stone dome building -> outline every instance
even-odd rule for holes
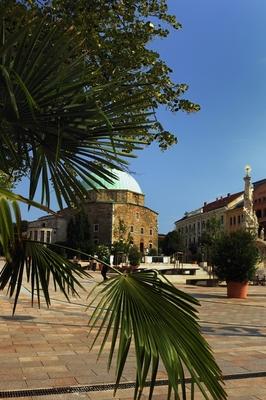
[[[137,245],[140,251],[144,254],[152,248],[158,249],[158,240],[157,213],[145,206],[144,200],[145,196],[135,178],[128,173],[123,171],[114,170],[117,179],[110,183],[104,180],[97,178],[105,187],[104,190],[100,184],[93,184],[94,189],[84,181],[84,185],[88,192],[88,197],[84,202],[83,207],[88,219],[88,223],[90,232],[90,239],[93,244],[101,244],[110,245],[121,238],[125,239],[130,238],[131,243]],[[54,216],[43,217],[35,221],[29,222],[28,234],[32,239],[45,241],[53,243],[66,241],[67,225],[75,213],[75,210],[67,208],[54,217]]]

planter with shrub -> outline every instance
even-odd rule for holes
[[[129,252],[128,257],[130,265],[132,269],[136,269],[140,264],[141,260],[141,255],[140,251],[139,251],[137,246],[133,245],[130,249]]]
[[[258,260],[258,252],[254,236],[249,232],[242,230],[222,235],[221,238],[217,239],[213,256],[214,268],[215,273],[220,280],[226,281],[227,285],[227,293],[228,297],[239,298],[246,298],[247,294],[248,282],[254,277]]]

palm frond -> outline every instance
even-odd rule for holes
[[[46,206],[34,201],[24,197],[9,190],[5,188],[1,187],[0,188],[0,199],[5,199],[8,203],[8,201],[17,202],[21,202],[30,206],[32,206],[48,213],[52,214],[56,213],[55,212]]]
[[[15,243],[10,249],[10,259],[5,264],[0,273],[0,290],[2,290],[7,286],[10,297],[14,297],[13,313],[15,312],[24,277],[25,277],[25,282],[30,283],[30,289],[32,297],[32,306],[36,295],[40,307],[41,296],[43,296],[48,307],[50,304],[49,285],[53,284],[55,290],[59,289],[69,301],[69,294],[79,296],[77,288],[83,289],[81,282],[82,278],[89,276],[79,265],[72,263],[63,257],[51,250],[46,244],[27,240],[22,240]]]
[[[4,36],[5,40],[0,47],[0,79],[2,127],[0,131],[0,169],[6,171],[12,163],[15,167],[22,158],[31,172],[29,192],[29,199],[33,200],[40,183],[42,203],[49,207],[50,201],[49,193],[52,185],[59,205],[62,209],[64,202],[69,206],[88,195],[81,182],[91,170],[90,182],[97,182],[97,176],[112,179],[108,168],[121,167],[127,164],[125,158],[133,155],[132,151],[140,149],[148,142],[143,132],[147,127],[152,126],[152,112],[139,113],[139,104],[145,106],[150,103],[145,89],[131,90],[134,85],[124,85],[123,80],[92,88],[93,73],[85,60],[89,55],[82,53],[80,39],[73,31],[63,30],[59,23],[52,24],[45,17],[29,20],[26,28],[18,25],[13,32],[6,31]],[[113,92],[113,101],[106,100],[106,92]],[[123,102],[119,99],[123,92]],[[1,29],[5,29],[3,22]]]
[[[91,317],[89,323],[91,329],[96,329],[100,323],[93,345],[101,333],[103,338],[99,356],[110,337],[111,345],[108,367],[110,368],[116,349],[116,385],[118,386],[131,345],[134,346],[136,361],[136,389],[134,399],[139,399],[147,380],[148,372],[151,371],[150,398],[151,400],[157,374],[159,362],[163,364],[169,378],[169,389],[174,391],[177,397],[180,389],[184,400],[185,386],[177,384],[184,381],[185,368],[206,399],[220,400],[227,398],[221,383],[221,372],[215,361],[209,346],[201,334],[195,307],[199,305],[197,300],[180,291],[155,272],[138,272],[119,276],[111,279],[98,287],[99,292],[93,300],[93,305],[97,299],[99,303]]]
[[[78,295],[76,288],[82,288],[81,280],[85,277],[90,276],[78,265],[72,263],[63,257],[54,252],[47,244],[29,240],[22,235],[21,228],[21,218],[19,206],[16,201],[9,202],[4,196],[0,197],[0,242],[6,260],[5,264],[0,273],[0,291],[7,287],[10,297],[14,297],[13,314],[15,311],[18,299],[24,279],[30,284],[32,296],[32,304],[35,294],[40,306],[40,294],[42,293],[48,307],[50,303],[49,286],[52,281],[55,290],[58,289],[69,299],[69,293]],[[20,199],[20,197],[10,192],[9,198],[14,199]],[[8,191],[2,189],[0,193],[8,195]]]

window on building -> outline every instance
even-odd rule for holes
[[[140,232],[141,230],[141,234],[144,234],[144,228],[142,226]]]
[[[196,228],[196,224],[194,222],[193,226],[193,230],[195,233]]]
[[[46,233],[42,230],[40,233],[40,241],[43,242],[44,242],[44,233]]]
[[[202,221],[202,228],[204,231],[205,227],[205,221]]]
[[[153,247],[151,241],[149,244],[149,249],[153,249],[151,248]]]
[[[224,216],[222,214],[220,219],[221,223],[222,225],[224,222]]]
[[[94,239],[94,244],[97,245],[98,245],[99,241],[99,239],[97,238]]]
[[[200,230],[200,222],[197,223],[198,229],[199,232]]]
[[[42,223],[42,227],[45,227],[45,223]]]
[[[136,215],[136,219],[139,220],[139,213],[137,211]]]
[[[30,231],[29,234],[29,238],[31,241],[32,237],[32,231]]]
[[[51,232],[49,231],[47,231],[46,236],[46,241],[47,243],[51,243]]]
[[[98,232],[99,230],[99,224],[94,224],[93,227],[94,232]]]
[[[34,240],[37,241],[38,239],[38,231],[34,231]]]
[[[236,222],[236,217],[234,215],[233,219],[233,223],[235,226]]]
[[[130,232],[134,232],[134,226],[131,226],[130,228]]]
[[[150,228],[150,236],[154,235],[153,234],[153,230],[154,229]],[[179,231],[180,233],[180,228]]]
[[[266,217],[266,207],[263,211],[263,216]]]
[[[233,221],[232,217],[230,217],[230,225],[232,225]]]
[[[238,216],[238,224],[242,223],[241,222],[241,219],[239,214]]]

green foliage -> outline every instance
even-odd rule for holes
[[[183,251],[184,247],[183,241],[181,235],[175,230],[168,233],[167,234],[164,238],[161,244],[163,253],[164,254],[168,256],[176,253],[179,251]]]
[[[151,48],[150,44],[156,39],[165,39],[169,34],[171,29],[178,30],[182,27],[174,15],[169,14],[166,0],[135,0],[119,1],[97,0],[92,1],[82,0],[71,1],[67,0],[51,0],[44,4],[35,0],[35,6],[39,7],[43,14],[52,16],[54,21],[59,19],[67,27],[73,26],[78,30],[83,43],[83,48],[89,55],[87,61],[94,72],[94,85],[108,83],[121,78],[128,84],[134,83],[130,90],[132,94],[138,93],[141,87],[145,86],[148,91],[148,96],[154,110],[162,105],[174,112],[181,110],[190,113],[200,110],[200,106],[183,97],[188,88],[187,84],[173,82],[171,76],[172,70],[161,58],[159,54]],[[176,142],[175,134],[165,130],[160,122],[155,122],[153,126],[153,131],[148,130],[144,125],[141,135],[149,134],[149,142],[156,140],[161,148],[164,149]],[[121,102],[126,95],[121,93]],[[143,111],[143,107],[139,105],[139,112]],[[109,90],[111,100],[113,95]]]
[[[11,204],[2,195],[0,189],[0,238],[6,262],[0,273],[0,290],[2,290],[7,286],[10,297],[14,296],[13,314],[15,311],[21,288],[24,274],[31,286],[32,300],[32,304],[36,294],[39,306],[42,293],[48,307],[50,305],[49,286],[51,279],[55,289],[59,288],[68,300],[69,292],[78,295],[76,287],[83,288],[79,280],[83,277],[89,276],[80,267],[74,265],[54,252],[48,247],[41,243],[25,239],[22,233],[22,222],[19,208],[17,202],[13,201]],[[13,215],[15,219],[15,228],[12,219]]]
[[[39,184],[41,189],[41,203],[49,206],[51,185],[55,193],[59,206],[63,208],[63,200],[70,207],[86,197],[87,192],[82,184],[82,180],[93,186],[93,182],[99,183],[97,176],[111,181],[116,177],[109,169],[115,166],[119,169],[125,162],[125,156],[132,156],[132,150],[139,149],[148,139],[139,140],[135,137],[151,125],[150,114],[140,113],[139,108],[144,108],[149,104],[147,89],[143,88],[135,94],[130,89],[136,85],[115,81],[91,88],[94,77],[93,67],[86,62],[88,55],[83,52],[82,41],[76,30],[63,28],[61,21],[53,22],[46,18],[27,18],[27,25],[22,17],[18,18],[15,13],[13,22],[8,16],[9,25],[7,29],[5,17],[0,25],[4,42],[0,50],[1,122],[2,126],[0,146],[0,170],[8,174],[12,164],[16,170],[21,171],[21,163],[30,170],[29,199],[33,200]],[[112,93],[112,99],[107,97],[105,93]],[[133,139],[131,129],[136,131]],[[123,95],[123,101],[119,98]]]
[[[223,233],[223,227],[221,223],[221,220],[216,218],[215,216],[208,221],[207,222],[205,231],[203,231],[200,239],[200,243],[201,253],[204,254],[204,260],[208,262],[209,264],[213,264],[213,255],[215,251],[216,241],[220,238]]]
[[[150,256],[154,256],[158,255],[158,252],[156,248],[152,248],[150,249],[149,250],[148,256],[149,255]]]
[[[150,371],[150,392],[149,399],[151,399],[157,376],[159,362],[163,364],[168,375],[169,383],[169,392],[174,391],[176,399],[183,399],[190,398],[189,391],[182,382],[185,374],[190,374],[194,382],[200,389],[205,399],[219,400],[226,399],[226,395],[219,381],[221,377],[221,372],[214,359],[205,340],[201,335],[195,308],[199,303],[196,299],[180,291],[168,282],[160,275],[152,271],[146,271],[127,274],[122,274],[117,277],[109,279],[103,286],[97,286],[96,300],[99,305],[95,310],[89,322],[92,331],[98,328],[98,333],[92,345],[93,346],[99,337],[102,341],[99,353],[101,354],[106,344],[111,343],[109,356],[108,369],[112,368],[112,360],[116,354],[116,387],[118,387],[129,351],[133,345],[136,358],[136,386],[134,398],[139,400]]]
[[[118,264],[124,261],[125,257],[122,257],[128,255],[130,250],[132,238],[130,232],[128,232],[128,228],[123,220],[119,218],[119,221],[118,226],[115,227],[114,233],[115,237],[119,240],[114,241],[112,245],[112,253],[115,257],[114,258],[115,263]]]
[[[215,265],[215,269],[214,270],[219,279],[228,281],[245,282],[253,278],[256,270],[256,265],[259,259],[258,250],[253,235],[249,232],[240,230],[229,234],[224,234],[216,241],[215,252],[213,256],[213,261]]]
[[[129,262],[131,266],[139,266],[141,261],[141,254],[136,245],[134,245],[130,247],[128,255]]]
[[[104,245],[98,245],[95,251],[99,260],[104,262],[108,264],[109,266],[110,262],[110,250],[108,246]]]
[[[121,63],[137,59],[144,49],[133,26],[143,28],[145,46],[154,34],[148,35],[145,23],[136,24],[138,16],[159,16],[164,21],[175,23],[166,16],[167,7],[165,1],[118,2],[58,1],[53,3],[60,5],[61,9],[47,10],[54,15],[45,17],[27,1],[27,8],[13,0],[1,2],[0,86],[1,110],[0,170],[10,176],[10,167],[19,173],[25,168],[29,170],[29,200],[0,186],[0,241],[7,262],[0,273],[0,289],[8,288],[10,296],[14,296],[14,312],[16,307],[24,277],[30,282],[33,302],[35,294],[40,304],[41,294],[50,305],[49,284],[61,290],[68,300],[69,293],[78,294],[81,279],[89,275],[77,264],[73,264],[52,250],[55,246],[29,240],[22,235],[20,213],[17,200],[50,212],[50,192],[53,188],[60,207],[78,205],[86,196],[86,191],[80,181],[90,179],[97,183],[99,178],[115,179],[109,169],[116,164],[121,169],[125,163],[125,157],[155,137],[149,136],[154,121],[150,119],[149,110],[159,104],[159,100],[171,107],[171,85],[154,81],[157,66],[159,72],[157,77],[162,78],[162,66],[154,53],[154,64],[148,60],[128,67],[129,76],[119,72],[120,64],[125,73],[128,68]],[[184,366],[206,399],[223,400],[226,396],[220,382],[221,373],[200,331],[193,305],[199,304],[193,298],[181,292],[155,273],[122,274],[100,285],[98,303],[90,323],[92,329],[97,328],[96,339],[107,326],[101,349],[105,346],[108,335],[112,335],[110,363],[119,333],[117,367],[117,385],[121,377],[131,341],[135,343],[137,376],[135,400],[144,387],[150,365],[152,370],[150,400],[156,378],[159,359],[164,363],[169,379],[169,385],[178,398],[178,379],[184,380]],[[126,57],[128,49],[124,40],[128,34],[128,42],[132,43],[131,24],[133,37],[140,50],[135,56]],[[123,57],[115,61],[111,51],[112,43],[124,43],[116,52]],[[106,13],[113,17],[116,11],[119,20],[122,14],[121,29],[108,18]],[[41,187],[41,205],[34,201],[37,187]],[[124,21],[127,26],[126,35],[119,41],[119,32],[124,33]],[[185,385],[180,384],[182,398],[185,399]],[[119,71],[108,71],[108,66],[113,64]],[[177,100],[176,108],[187,105]],[[169,100],[162,98],[169,88]],[[153,72],[144,71],[154,65]],[[73,21],[77,28],[69,28]],[[106,70],[107,75],[103,85],[103,77]],[[17,224],[14,229],[12,216]],[[165,80],[169,75],[166,68]],[[184,91],[185,87],[174,90]]]

